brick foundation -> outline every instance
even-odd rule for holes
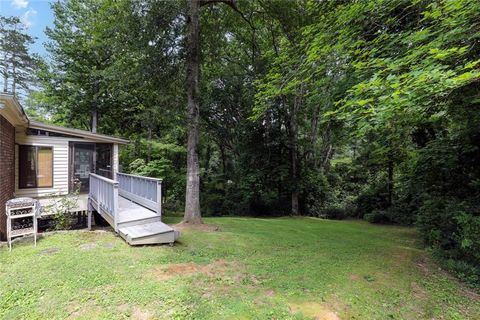
[[[0,240],[6,240],[6,226],[5,203],[8,200],[14,197],[15,185],[15,128],[4,117],[0,116]]]

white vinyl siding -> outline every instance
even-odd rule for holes
[[[15,193],[16,197],[44,197],[67,194],[68,192],[68,175],[69,139],[67,138],[42,136],[27,136],[23,130],[16,133],[16,138],[15,173]],[[19,175],[18,150],[18,145],[27,145],[46,146],[53,147],[53,188],[37,188],[19,189],[19,185],[18,181]]]
[[[25,133],[25,129],[20,128],[16,133],[15,164],[15,197],[50,197],[68,194],[69,180],[69,142],[97,142],[87,139],[79,139],[62,137],[42,136],[36,136],[32,135],[28,136]],[[48,146],[53,147],[53,188],[39,188],[19,189],[18,176],[19,178],[18,149],[18,145],[25,145]],[[118,170],[118,145],[114,143],[113,150],[113,161],[114,175]]]

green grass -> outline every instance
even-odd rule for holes
[[[111,232],[71,232],[42,237],[35,249],[29,241],[14,244],[11,254],[5,247],[0,248],[0,319],[57,319],[72,318],[95,319],[176,319],[306,319],[316,317],[330,319],[336,314],[341,319],[480,319],[480,303],[477,295],[467,291],[430,261],[413,229],[372,225],[357,221],[331,221],[309,218],[290,218],[263,219],[229,218],[205,218],[206,223],[219,224],[220,232],[185,232],[174,247],[162,246],[131,247]],[[79,246],[86,243],[97,243],[97,247],[83,251]],[[52,247],[59,250],[48,255],[41,252]]]

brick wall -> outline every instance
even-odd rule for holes
[[[15,189],[15,178],[14,174],[15,164],[15,129],[4,117],[0,116],[0,240],[6,240],[6,226],[5,203],[9,199],[13,198]]]

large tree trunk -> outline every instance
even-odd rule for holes
[[[292,135],[291,148],[291,182],[293,187],[291,194],[291,215],[299,215],[299,203],[298,180],[297,156],[297,146],[296,137]],[[292,119],[292,129],[294,129],[292,133],[296,135],[296,130],[295,119]]]
[[[97,133],[97,128],[98,114],[96,106],[93,106],[91,112],[91,132],[93,133]]]
[[[200,208],[200,175],[198,154],[199,128],[199,103],[198,99],[199,83],[199,55],[200,51],[199,47],[200,43],[199,38],[200,30],[199,18],[200,0],[189,0],[189,15],[188,19],[189,29],[187,59],[187,87],[188,109],[188,130],[187,155],[187,177],[184,222],[189,223],[202,223]]]
[[[295,190],[294,190],[291,195],[292,215],[299,215],[300,212],[299,207],[299,193]]]
[[[291,198],[291,215],[299,215],[299,203],[298,180],[298,156],[297,154],[298,150],[297,131],[296,114],[298,110],[298,97],[294,97],[293,109],[290,116],[290,145],[291,167],[291,181],[292,185]]]

